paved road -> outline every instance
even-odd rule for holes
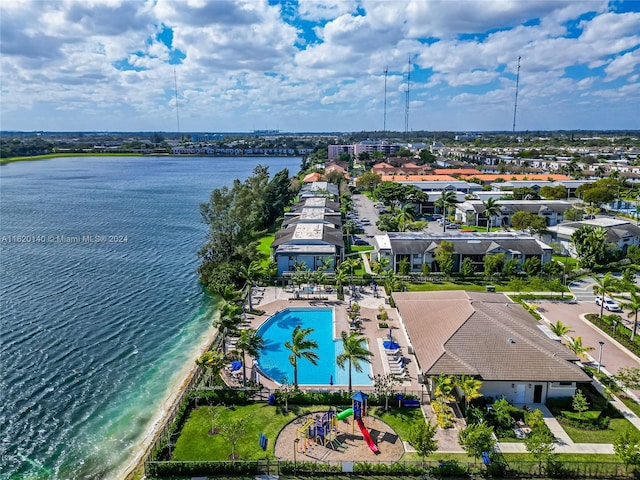
[[[595,285],[595,281],[590,277],[585,277],[585,278],[576,280],[572,282],[570,282],[569,287],[570,291],[575,295],[577,301],[589,302],[594,303],[595,301],[595,295],[593,292],[593,286]]]
[[[594,348],[590,353],[591,361],[596,365],[600,354],[599,341],[605,342],[602,348],[602,367],[611,374],[615,374],[621,367],[635,367],[640,368],[640,359],[621,346],[606,333],[600,330],[587,321],[580,317],[587,313],[599,313],[599,307],[593,302],[580,302],[576,304],[570,304],[558,302],[536,302],[539,307],[539,312],[544,318],[553,323],[559,320],[571,327],[573,331],[569,335],[573,337],[581,336],[583,344]]]

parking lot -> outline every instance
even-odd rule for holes
[[[357,216],[353,219],[361,225],[364,232],[356,236],[356,238],[361,238],[371,245],[374,245],[373,237],[382,233],[376,226],[376,223],[378,219],[378,213],[374,204],[369,198],[361,194],[357,194],[353,196],[354,204],[354,212]]]
[[[588,321],[580,317],[587,313],[600,313],[600,308],[593,302],[580,302],[572,304],[562,302],[536,301],[540,313],[544,318],[553,323],[560,320],[573,330],[568,335],[572,337],[581,336],[583,345],[594,348],[589,353],[591,362],[596,365],[600,355],[600,342],[604,342],[602,346],[602,368],[611,374],[616,374],[621,367],[633,367],[640,368],[640,360],[621,346],[605,332],[601,331]],[[628,322],[625,315],[619,314]]]

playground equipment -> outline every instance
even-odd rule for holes
[[[366,403],[368,395],[358,390],[352,397],[352,408],[354,419],[353,433],[355,430],[355,424],[357,424],[363,436],[365,441],[370,449],[372,451],[376,454],[380,453],[380,452],[377,446],[374,442],[369,432],[365,426],[362,419],[366,414]],[[341,413],[348,412],[346,411]]]
[[[336,415],[337,420],[343,420],[352,415],[353,415],[353,408],[349,408],[341,412]]]
[[[302,426],[297,429],[297,438],[305,441],[298,443],[299,447],[299,451],[306,453],[306,448],[313,443],[319,444],[325,447],[337,450],[342,449],[346,449],[346,446],[337,439],[337,423],[338,417],[335,410],[330,410],[322,415],[309,420]]]

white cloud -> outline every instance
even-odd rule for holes
[[[298,13],[301,18],[305,20],[314,21],[327,20],[334,19],[345,14],[356,13],[357,5],[355,0],[325,0],[320,2],[316,0],[298,0]]]
[[[615,58],[605,69],[607,76],[605,81],[612,81],[618,78],[632,73],[636,67],[640,64],[640,48]]]
[[[74,128],[155,130],[175,128],[174,67],[178,76],[181,117],[185,129],[244,130],[276,124],[281,128],[321,130],[381,128],[385,65],[390,69],[387,79],[388,128],[403,129],[407,60],[412,57],[411,128],[502,128],[513,107],[517,56],[521,56],[521,120],[523,128],[549,128],[540,106],[556,109],[555,121],[579,124],[586,116],[590,101],[597,102],[602,129],[625,120],[634,127],[638,121],[622,113],[626,95],[637,94],[640,35],[640,12],[620,14],[609,11],[606,0],[502,1],[409,0],[401,2],[370,0],[299,1],[296,8],[285,11],[292,4],[270,5],[268,0],[149,0],[134,2],[127,0],[16,0],[0,4],[1,121],[4,128],[65,130]],[[314,26],[318,41],[307,45],[299,18]],[[173,51],[155,37],[164,27],[173,30]],[[177,49],[186,56],[178,66],[169,63]],[[579,35],[568,34],[566,22],[578,23]],[[116,68],[123,60],[139,71]],[[607,110],[617,114],[608,121]]]

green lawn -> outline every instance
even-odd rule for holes
[[[607,462],[620,463],[616,455],[604,454],[579,454],[575,453],[569,454],[563,454],[557,453],[557,459],[561,462],[571,462],[592,463]],[[526,453],[504,453],[503,455],[506,461],[535,461],[534,457],[530,454]]]
[[[420,409],[418,408],[402,408],[394,407],[393,404],[398,402],[390,400],[390,411],[384,412],[384,407],[371,407],[369,410],[369,414],[380,419],[392,427],[403,440],[408,440],[410,430],[413,424],[419,421],[423,422],[424,418]]]
[[[562,427],[572,440],[576,443],[599,443],[608,444],[613,443],[616,438],[625,430],[629,430],[633,438],[640,441],[640,431],[634,428],[632,424],[626,418],[611,418],[609,426],[606,430],[589,430],[577,428],[563,423]],[[600,412],[585,412],[583,416],[589,413],[597,415]]]
[[[475,282],[453,279],[453,281],[445,281],[437,283],[408,284],[408,291],[431,291],[454,290],[486,291],[487,285],[493,285],[497,292],[506,292],[517,291],[522,293],[533,292],[548,292],[552,294],[560,295],[559,290],[538,277],[533,277],[524,280],[521,284],[516,287],[509,282],[498,280],[480,284]]]
[[[352,253],[353,252],[358,252],[374,250],[374,247],[370,245],[351,245],[350,249]]]
[[[318,406],[300,407],[292,404],[288,413],[284,413],[282,408],[261,404],[229,408],[202,406],[192,411],[176,443],[173,453],[173,459],[179,461],[214,461],[227,460],[231,452],[231,444],[219,434],[209,435],[212,424],[212,413],[216,410],[220,412],[214,423],[219,426],[232,419],[246,418],[248,422],[245,433],[236,446],[236,453],[241,459],[248,460],[267,458],[273,458],[273,446],[278,433],[285,425],[297,417],[315,411],[327,411],[327,406]],[[415,422],[424,420],[420,409],[415,409],[392,407],[389,412],[384,412],[382,407],[372,407],[369,412],[390,425],[405,441],[408,437],[410,428]],[[262,451],[258,444],[259,433],[264,433],[268,439],[267,451]]]
[[[408,284],[408,291],[430,291],[453,290],[485,291],[486,291],[486,285],[480,285],[476,283],[459,281],[459,282],[426,283],[422,284]],[[498,283],[492,283],[496,287],[496,291],[510,291],[505,286]]]
[[[245,460],[252,460],[266,458],[273,458],[273,449],[275,440],[278,433],[284,426],[298,415],[302,415],[314,410],[313,408],[297,409],[295,414],[291,408],[288,413],[284,413],[282,408],[260,404],[227,408],[203,406],[192,411],[176,443],[173,455],[174,460],[183,461],[216,461],[227,460],[231,453],[231,444],[220,435],[208,435],[212,425],[212,412],[217,408],[220,412],[215,424],[220,425],[230,420],[242,417],[246,418],[248,422],[245,433],[236,446],[236,455]],[[267,450],[263,451],[258,444],[259,433],[264,433],[268,440]]]
[[[101,153],[95,152],[97,153],[56,153],[34,156],[12,157],[4,158],[0,159],[0,164],[22,161],[34,161],[43,160],[66,157],[76,157],[99,156],[143,156],[139,153]]]
[[[566,262],[568,269],[573,269],[577,268],[578,264],[578,260],[574,258],[570,257],[566,257],[558,255],[553,255],[552,257],[554,261],[556,261],[564,265],[566,260]]]
[[[261,267],[266,269],[268,267],[270,260],[270,247],[275,238],[275,234],[270,234],[263,237],[259,240],[259,243],[257,248],[258,252],[264,259],[261,263]]]

